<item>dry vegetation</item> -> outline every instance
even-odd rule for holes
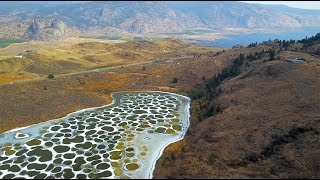
[[[100,106],[111,102],[110,96],[112,92],[124,90],[164,90],[174,92],[181,91],[181,87],[188,86],[199,81],[204,74],[213,74],[227,64],[227,61],[218,61],[225,59],[223,54],[216,59],[212,59],[213,55],[220,48],[203,48],[192,45],[188,45],[176,40],[165,40],[157,42],[128,42],[112,45],[105,43],[83,43],[72,46],[73,50],[78,52],[82,49],[88,51],[91,49],[96,52],[105,48],[112,52],[116,52],[121,53],[130,51],[139,55],[143,58],[131,60],[123,58],[122,61],[138,62],[152,60],[156,60],[147,64],[141,64],[119,67],[111,69],[102,69],[99,71],[89,71],[76,74],[56,76],[52,79],[45,78],[28,81],[22,81],[11,84],[0,85],[0,112],[1,116],[0,121],[0,130],[5,131],[13,128],[17,126],[24,126],[64,116],[68,113],[84,108],[91,107]],[[62,57],[60,54],[62,50],[53,49],[54,55]],[[171,83],[174,77],[178,77],[178,83],[174,84]],[[49,49],[37,52],[45,52],[50,53]],[[49,59],[43,59],[42,61],[52,61]],[[190,55],[190,53],[196,54],[196,57]],[[180,57],[190,57],[180,59]],[[83,56],[83,53],[77,57]]]
[[[74,44],[75,40],[70,42],[68,47],[62,45],[58,48],[48,48],[45,44],[43,49],[35,50],[31,52],[23,52],[23,58],[14,58],[14,56],[8,56],[8,55],[0,57],[1,66],[0,67],[1,79],[0,83],[7,83],[18,80],[35,78],[38,77],[45,77],[49,74],[62,74],[80,72],[93,69],[141,63],[147,61],[151,61],[157,58],[168,56],[172,56],[176,57],[180,54],[184,54],[187,52],[196,52],[200,53],[209,51],[207,49],[194,46],[186,45],[179,41],[171,40],[166,40],[155,42],[146,41],[136,42],[111,43],[99,42],[85,42]],[[28,42],[31,47],[33,42]],[[53,40],[53,44],[58,43]],[[9,49],[6,53],[10,54]]]
[[[63,53],[60,55],[69,54],[71,54],[64,49],[69,49],[69,51],[72,51],[72,46],[80,43],[97,42],[102,42],[110,44],[119,43],[125,41],[117,41],[103,40],[83,38],[70,38],[62,40],[42,41],[30,41],[16,44],[12,44],[5,48],[0,48],[0,84],[4,84],[17,81],[18,80],[23,80],[42,77],[46,77],[48,72],[52,71],[56,72],[60,70],[63,74],[63,70],[66,71],[81,67],[81,64],[72,62],[73,61],[69,62],[70,60],[61,56],[60,59],[56,59],[55,54]],[[25,57],[23,59],[14,57],[17,56],[21,56],[21,55]],[[26,51],[33,51],[30,53],[26,53]],[[32,69],[28,72],[28,68]],[[29,56],[35,59],[28,58]],[[40,72],[44,74],[38,73]],[[36,69],[33,71],[31,70]]]
[[[320,115],[320,91],[320,59],[307,53],[302,52],[282,51],[279,60],[268,61],[267,57],[251,62],[247,65],[243,66],[240,74],[234,78],[225,80],[218,88],[218,94],[212,101],[220,107],[221,111],[205,119],[197,119],[198,108],[205,105],[205,101],[195,100],[192,104],[191,127],[184,140],[168,146],[156,166],[155,178],[319,178],[320,137],[319,139],[320,125],[319,119]],[[285,62],[285,57],[300,57],[306,59],[307,64],[293,64]],[[246,47],[243,52],[249,52]]]
[[[24,61],[19,58],[11,57],[6,57],[2,59],[0,59],[0,84],[3,84],[11,82],[18,80],[27,79],[31,78],[40,77],[39,75],[33,73],[27,72],[21,72],[22,69],[27,66],[31,64],[33,62],[28,61]]]
[[[123,42],[125,41],[117,40],[105,40],[101,39],[81,38],[66,38],[61,40],[41,41],[37,41],[33,40],[21,43],[17,43],[9,45],[9,46],[4,48],[0,48],[0,56],[13,55],[17,55],[28,50],[34,50],[32,51],[47,49],[52,49],[67,48],[73,45],[80,44],[78,43],[93,42],[97,42],[114,43],[118,43]]]
[[[320,103],[320,59],[316,56],[312,56],[307,52],[292,52],[290,48],[295,49],[295,43],[285,51],[281,51],[279,60],[269,61],[267,55],[243,65],[239,75],[225,79],[218,87],[217,95],[207,103],[201,99],[193,100],[191,106],[191,126],[184,140],[169,145],[157,163],[154,178],[297,178],[319,178],[320,144],[319,133]],[[100,43],[82,43],[63,50],[59,49],[38,51],[39,54],[47,56],[44,62],[51,62],[50,57],[54,56],[58,59],[69,52],[77,56],[79,63],[87,68],[98,67],[104,59],[99,57],[103,55],[136,63],[143,61],[154,60],[146,64],[139,64],[70,75],[57,76],[53,79],[43,79],[0,86],[0,130],[5,131],[16,127],[29,125],[64,116],[68,113],[84,108],[100,106],[111,102],[110,96],[112,92],[124,90],[160,90],[185,94],[190,89],[204,89],[209,79],[232,63],[234,59],[241,53],[246,56],[250,53],[258,52],[278,46],[271,43],[249,48],[228,49],[224,52],[220,49],[199,47],[192,45],[187,45],[175,40],[166,40],[155,43],[151,42],[130,42],[111,45]],[[219,105],[221,111],[205,118],[197,117],[213,103]],[[283,59],[293,56],[301,57],[306,59],[306,64],[289,64]],[[94,49],[95,53],[81,54],[82,50]],[[106,48],[112,55],[101,50]],[[122,52],[130,52],[128,56]],[[85,59],[84,56],[94,57]]]

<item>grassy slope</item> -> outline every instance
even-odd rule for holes
[[[279,178],[302,177],[319,177],[318,165],[319,160],[319,129],[320,95],[318,90],[320,86],[320,61],[318,57],[313,57],[306,53],[287,51],[282,51],[281,56],[285,57],[292,56],[305,57],[307,64],[294,65],[288,64],[282,60],[263,62],[263,59],[251,62],[249,67],[244,67],[240,76],[225,80],[221,85],[221,92],[215,102],[221,105],[223,112],[197,123],[193,113],[191,119],[191,130],[183,141],[168,146],[157,164],[155,178]],[[161,90],[181,93],[192,87],[200,89],[204,87],[202,77],[210,77],[219,72],[234,58],[240,54],[271,48],[266,46],[249,49],[231,49],[219,55],[214,55],[216,50],[181,44],[177,41],[144,44],[133,42],[117,44],[117,48],[137,52],[148,52],[152,55],[153,49],[170,50],[171,52],[159,54],[162,60],[148,65],[119,68],[108,72],[97,72],[34,82],[0,86],[0,115],[0,129],[4,131],[14,127],[28,125],[63,116],[68,113],[78,109],[103,105],[110,101],[110,94],[115,91],[126,90]],[[197,55],[194,59],[186,60],[166,61],[171,57],[183,56],[189,54]],[[99,49],[100,43],[94,46],[90,44],[77,45],[81,49]],[[178,80],[177,84],[170,83],[175,76]],[[49,56],[56,56],[64,51],[60,51]]]
[[[0,83],[8,83],[16,80],[27,79],[37,77],[45,77],[49,74],[62,74],[74,72],[79,72],[92,69],[108,67],[124,65],[139,63],[153,59],[158,56],[176,51],[183,51],[183,48],[188,48],[179,41],[161,40],[163,41],[151,42],[146,41],[138,42],[126,42],[118,44],[112,44],[103,42],[85,42],[63,47],[38,49],[30,53],[24,54],[25,59],[13,58],[10,56],[2,56],[0,69],[3,77]],[[10,58],[10,65],[2,65],[9,62]]]
[[[118,40],[131,41],[137,39],[141,40],[158,41],[164,39],[164,38],[148,37],[137,37],[121,36],[80,36],[80,38],[86,38],[99,39],[114,40]]]
[[[215,104],[220,104],[222,112],[208,118],[198,121],[195,117],[196,109],[207,104],[194,101],[192,105],[191,127],[189,132],[184,140],[166,147],[164,154],[157,163],[155,178],[320,178],[318,169],[320,153],[319,149],[320,145],[319,137],[320,127],[319,119],[320,101],[320,82],[320,59],[301,52],[284,51],[279,55],[283,58],[293,56],[306,58],[307,64],[287,64],[284,59],[264,62],[268,57],[249,63],[250,67],[243,67],[240,75],[234,78],[225,80],[219,87],[220,91],[217,98],[213,100]],[[242,52],[251,51],[245,48]]]
[[[147,54],[160,53],[154,56],[160,60],[153,63],[120,68],[102,72],[93,72],[67,76],[57,76],[53,79],[47,79],[29,82],[22,82],[0,86],[0,122],[0,130],[3,131],[11,129],[18,126],[24,126],[52,119],[61,117],[71,112],[81,109],[91,107],[101,106],[111,102],[110,96],[112,92],[124,90],[162,90],[172,92],[180,92],[191,85],[201,81],[201,77],[206,74],[213,74],[221,69],[226,63],[226,57],[222,54],[220,58],[212,56],[220,48],[205,48],[184,44],[179,41],[171,40],[169,44],[167,41],[160,41],[156,43],[147,42],[143,44],[136,42],[119,43],[115,49],[129,49],[135,52],[139,52]],[[198,55],[194,58],[168,61],[169,57],[176,57],[189,55],[190,53]],[[94,49],[101,44],[94,45],[85,43],[84,45]],[[178,78],[178,83],[174,84],[171,83],[174,77]],[[167,52],[160,51],[158,49],[167,50]],[[79,47],[85,48],[80,43]]]
[[[0,39],[0,48],[4,48],[14,43],[20,43],[25,42],[25,40],[17,39]]]
[[[156,165],[155,178],[258,178],[319,177],[318,164],[319,160],[319,108],[320,68],[319,58],[304,53],[288,51],[282,51],[281,56],[286,57],[291,55],[307,58],[307,64],[294,65],[288,64],[282,60],[270,61],[264,63],[262,59],[250,63],[250,67],[244,67],[243,72],[240,76],[226,80],[221,85],[221,92],[216,101],[224,109],[221,113],[197,123],[192,113],[190,130],[185,140],[169,145]],[[14,127],[28,125],[63,116],[68,113],[78,109],[103,105],[110,101],[110,94],[115,91],[126,90],[161,90],[182,93],[191,88],[204,88],[203,75],[207,78],[217,73],[241,53],[246,53],[271,48],[266,46],[249,49],[233,49],[216,56],[214,49],[183,45],[178,46],[179,41],[173,41],[169,44],[160,42],[159,46],[152,44],[145,45],[134,42],[118,44],[119,48],[131,50],[135,52],[152,52],[152,49],[176,47],[176,51],[161,55],[162,59],[158,62],[142,66],[126,67],[106,72],[97,72],[34,82],[0,86],[0,115],[0,130],[4,131]],[[189,60],[167,61],[170,56],[175,57],[192,53],[196,57]],[[171,83],[174,76],[179,80],[175,85]],[[196,108],[193,101],[192,112]]]

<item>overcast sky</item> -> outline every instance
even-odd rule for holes
[[[278,4],[285,5],[296,8],[307,9],[320,9],[320,1],[239,1],[242,2],[251,3],[268,4]]]

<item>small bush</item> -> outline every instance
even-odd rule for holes
[[[199,99],[205,96],[204,91],[196,89],[192,89],[188,91],[187,92],[187,96],[191,98],[193,100]]]
[[[192,134],[192,130],[189,128],[186,133],[186,135],[191,135]]]
[[[212,165],[214,165],[215,161],[216,163],[217,157],[215,154],[210,154],[208,158],[207,164]]]
[[[178,81],[178,79],[174,77],[172,81],[172,83],[177,83]]]
[[[54,77],[54,75],[53,74],[49,74],[48,77],[49,79],[53,79]]]
[[[276,56],[275,50],[271,49],[269,51],[269,61],[275,60],[275,54]]]

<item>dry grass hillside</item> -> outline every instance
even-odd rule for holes
[[[9,57],[7,58],[0,59],[0,84],[9,83],[18,80],[22,79],[26,79],[40,77],[40,75],[34,73],[26,72],[21,72],[21,70],[33,63],[31,61],[23,60],[21,60],[20,58],[10,57]]]
[[[319,178],[320,144],[320,91],[320,59],[304,52],[280,51],[280,60],[267,61],[267,57],[255,61],[249,62],[241,68],[241,72],[237,77],[226,79],[218,88],[218,93],[212,101],[222,109],[215,114],[196,123],[195,117],[191,115],[192,125],[185,139],[177,143],[168,146],[156,166],[155,178]],[[304,57],[306,63],[300,64],[292,64],[285,61],[285,57]]]
[[[8,83],[13,81],[41,77],[46,77],[50,74],[58,75],[62,74],[79,72],[87,70],[117,66],[141,63],[154,60],[157,58],[174,56],[176,57],[187,52],[195,52],[200,53],[209,51],[207,48],[202,48],[192,45],[185,44],[180,41],[171,39],[167,39],[155,42],[151,41],[126,42],[118,43],[94,42],[84,42],[71,45],[65,47],[62,45],[58,48],[49,48],[45,46],[41,49],[20,54],[24,58],[17,58],[13,56],[6,55],[1,57],[0,64],[1,64],[0,69],[1,77],[0,84]]]
[[[98,71],[91,71],[68,75],[56,76],[52,79],[45,78],[28,81],[22,81],[11,84],[0,85],[0,131],[5,131],[18,126],[24,126],[45,121],[56,118],[62,117],[71,112],[81,109],[90,107],[101,106],[111,102],[110,96],[112,92],[124,90],[161,90],[173,92],[180,92],[193,85],[198,85],[204,75],[214,74],[228,64],[228,57],[225,52],[217,56],[214,54],[221,49],[217,48],[205,48],[192,45],[188,45],[175,40],[171,40],[160,41],[156,43],[152,42],[134,42],[120,43],[112,45],[104,43],[84,43],[78,44],[72,47],[73,51],[68,50],[79,58],[78,64],[88,62],[86,69],[89,65],[98,64],[100,62],[89,62],[82,57],[88,57],[86,53],[77,54],[83,50],[89,53],[90,49],[95,52],[102,51],[96,55],[90,54],[95,57],[91,60],[98,60],[102,53],[106,56],[117,57],[119,61],[126,62],[136,62],[147,61],[151,57],[155,61],[144,64],[136,64],[134,63],[130,66],[117,67],[112,69],[101,69]],[[51,51],[47,50],[37,51],[52,55],[46,58],[54,56],[61,57],[60,53],[64,53],[67,55],[66,51],[54,49]],[[138,54],[140,58],[128,59],[130,58],[122,58],[118,55],[129,51],[135,54]],[[40,61],[44,63],[53,63],[50,59],[44,59]],[[174,76],[178,79],[178,83],[172,83]],[[57,61],[56,63],[60,63],[63,61]]]
[[[63,40],[41,41],[29,41],[21,43],[15,43],[8,46],[4,48],[0,48],[0,84],[10,83],[19,80],[30,79],[34,78],[43,77],[45,76],[40,74],[24,71],[27,67],[34,63],[34,59],[23,58],[25,59],[16,58],[16,56],[26,55],[26,51],[32,51],[36,52],[41,50],[48,51],[55,49],[61,49],[70,48],[70,47],[80,43],[93,42],[100,42],[112,44],[114,43],[125,42],[123,41],[104,40],[85,38],[68,38]],[[65,65],[69,65],[64,61],[56,63],[58,66]],[[51,68],[47,65],[43,65],[43,68]]]
[[[274,42],[265,43],[249,48],[239,48],[224,50],[216,48],[207,48],[184,44],[179,41],[173,39],[156,42],[131,42],[115,44],[93,43],[81,43],[68,48],[38,51],[36,55],[47,55],[44,59],[38,61],[44,64],[54,63],[49,57],[68,56],[68,51],[78,58],[79,69],[84,68],[100,67],[103,60],[102,55],[117,58],[121,62],[134,61],[133,65],[58,76],[52,79],[47,78],[0,85],[0,132],[15,128],[62,117],[71,112],[84,108],[101,106],[111,102],[110,96],[112,92],[127,90],[159,90],[192,96],[190,126],[186,136],[183,140],[168,146],[157,163],[154,173],[154,178],[319,178],[320,133],[320,57],[302,49],[296,50],[297,43],[292,44],[286,49]],[[287,57],[299,57],[305,59],[303,64],[294,64],[286,62]],[[136,64],[149,59],[154,60],[144,64]],[[92,55],[92,60],[83,58]],[[98,53],[90,54],[90,49]],[[88,51],[88,55],[81,52]],[[108,49],[109,55],[104,49]],[[20,67],[26,66],[22,63]]]
[[[88,42],[98,42],[113,43],[117,43],[124,42],[126,41],[118,40],[106,40],[102,39],[86,38],[77,38],[73,37],[75,38],[67,38],[59,40],[41,41],[32,40],[30,41],[19,43],[14,43],[4,48],[0,48],[0,56],[15,55],[17,55],[24,52],[28,50],[37,51],[35,50],[52,49],[67,48],[76,44]]]

